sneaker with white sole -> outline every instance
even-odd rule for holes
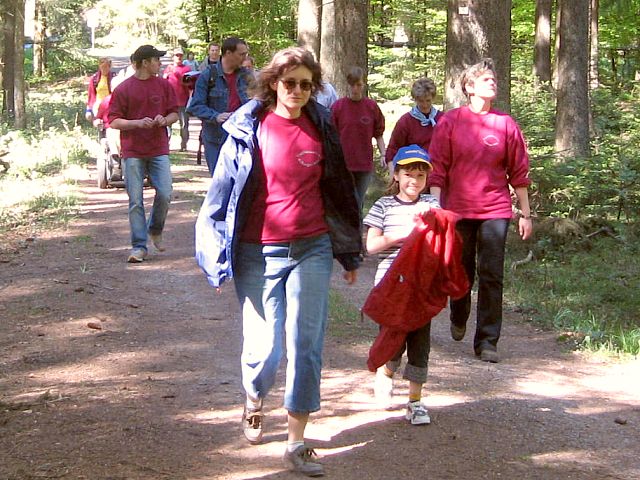
[[[383,366],[377,369],[375,378],[374,389],[374,393],[376,401],[379,405],[386,408],[391,405],[393,396],[393,377],[388,376],[385,371],[387,367]]]
[[[129,263],[142,263],[146,257],[147,253],[145,249],[139,248],[135,248],[133,249],[132,249],[127,259],[128,264]]]
[[[255,445],[262,442],[263,432],[263,423],[264,415],[261,410],[250,410],[245,405],[242,420],[243,432],[245,437],[250,444]]]
[[[405,418],[413,425],[417,425],[430,424],[431,420],[427,410],[423,403],[420,401],[414,401],[412,402],[408,402],[407,405]]]
[[[309,448],[305,445],[301,445],[292,452],[286,450],[283,459],[285,466],[291,470],[299,472],[310,477],[318,477],[324,475],[324,470],[322,464],[318,463],[315,457],[317,457],[315,450]]]
[[[163,252],[167,249],[163,246],[163,242],[162,233],[159,233],[155,234],[150,232],[149,237],[152,243],[157,250]]]

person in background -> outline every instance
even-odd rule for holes
[[[198,71],[199,69],[199,64],[197,60],[195,60],[195,56],[193,52],[188,52],[187,55],[187,59],[183,60],[183,64],[189,66],[192,72],[193,71]]]
[[[186,106],[190,96],[190,90],[188,86],[183,80],[184,75],[192,70],[191,68],[183,63],[183,52],[181,48],[176,48],[173,53],[173,63],[167,66],[163,73],[163,78],[167,79],[173,89],[179,106],[178,111],[181,140],[181,144],[180,151],[186,151],[187,145],[189,138],[189,116],[186,111]]]
[[[279,51],[261,71],[253,100],[240,108],[224,126],[230,135],[223,146],[213,178],[196,223],[196,258],[214,288],[232,276],[241,306],[244,338],[241,357],[243,386],[246,394],[242,423],[245,436],[251,444],[261,443],[263,434],[263,402],[273,386],[286,342],[287,360],[284,406],[287,411],[288,431],[284,462],[288,468],[309,476],[322,476],[323,466],[315,460],[315,451],[306,444],[304,435],[310,413],[320,409],[320,387],[323,345],[328,316],[328,297],[334,256],[345,269],[344,279],[350,284],[355,282],[360,259],[361,241],[358,209],[351,178],[346,167],[338,139],[327,110],[310,98],[321,83],[321,67],[307,50],[296,47]]]
[[[141,263],[147,256],[147,240],[149,236],[157,250],[164,251],[162,235],[171,198],[172,188],[169,154],[169,141],[167,127],[178,120],[178,106],[173,89],[168,81],[158,76],[161,64],[159,59],[167,52],[161,51],[150,45],[143,45],[136,50],[131,57],[136,66],[134,75],[126,79],[113,91],[108,116],[110,127],[120,130],[122,155],[124,162],[125,186],[129,199],[129,215],[132,249],[126,260],[130,263]],[[147,224],[143,199],[143,182],[147,172],[155,191],[154,201]]]
[[[332,106],[338,99],[338,96],[334,86],[329,82],[323,80],[321,88],[314,93],[316,101],[330,110]]]
[[[417,145],[408,145],[400,148],[393,160],[393,174],[385,196],[375,202],[362,222],[368,227],[366,241],[367,251],[371,254],[378,254],[379,262],[375,277],[375,285],[379,283],[397,256],[404,239],[409,235],[415,224],[416,216],[432,208],[440,208],[439,203],[433,195],[424,193],[426,188],[428,175],[432,167],[427,152]],[[375,392],[376,400],[386,408],[391,402],[393,391],[393,376],[400,366],[403,353],[407,352],[408,362],[404,370],[404,379],[409,380],[409,398],[406,409],[406,419],[413,425],[430,424],[430,419],[427,409],[421,401],[423,385],[426,381],[430,348],[430,330],[431,322],[427,322],[424,326],[409,332],[402,347],[390,361],[376,370]]]
[[[529,160],[525,141],[518,125],[512,117],[493,108],[492,104],[497,94],[496,73],[491,59],[484,60],[466,69],[461,78],[461,87],[468,101],[467,105],[447,111],[438,123],[431,141],[430,152],[434,169],[429,178],[430,191],[440,202],[443,208],[453,211],[462,218],[455,225],[463,240],[462,259],[471,287],[477,271],[478,283],[476,330],[473,345],[475,353],[483,361],[495,363],[499,361],[497,346],[501,331],[502,313],[504,257],[507,232],[513,214],[510,186],[514,189],[521,213],[518,223],[518,233],[524,241],[532,234],[532,220],[528,196],[529,176]],[[451,336],[457,342],[464,338],[471,307],[471,288],[462,299],[450,301]]]
[[[92,122],[97,113],[101,101],[112,92],[111,82],[116,73],[111,71],[112,62],[110,58],[106,57],[101,57],[98,62],[98,71],[90,78],[88,86],[88,96],[85,114],[86,120]]]
[[[413,108],[399,119],[392,132],[386,152],[385,163],[389,168],[390,174],[393,175],[393,168],[392,161],[400,147],[412,144],[417,144],[428,152],[432,136],[437,123],[443,114],[433,106],[433,101],[436,95],[436,86],[432,79],[426,78],[421,78],[412,83],[411,94],[415,104]]]
[[[220,58],[221,54],[221,48],[218,42],[211,42],[208,46],[207,50],[208,54],[200,63],[198,69],[202,72],[208,67],[218,62]]]
[[[374,174],[373,152],[372,139],[376,141],[380,155],[384,157],[386,152],[384,140],[382,136],[385,128],[385,119],[377,103],[373,100],[365,96],[364,70],[359,67],[352,67],[347,77],[348,89],[348,96],[341,98],[331,106],[332,117],[338,131],[348,169],[353,174],[358,202],[361,213],[363,206],[366,192]]]
[[[196,82],[192,97],[187,108],[188,113],[201,119],[203,127],[202,136],[205,152],[205,156],[210,174],[213,175],[220,149],[228,134],[221,126],[236,109],[248,101],[247,89],[252,76],[241,64],[248,54],[248,48],[245,41],[236,37],[229,37],[223,42],[222,55],[219,62],[214,63],[199,76]]]

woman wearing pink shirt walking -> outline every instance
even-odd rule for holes
[[[494,363],[499,361],[497,345],[501,332],[504,256],[508,227],[513,214],[509,185],[514,189],[521,213],[518,223],[518,232],[524,241],[532,234],[532,221],[528,196],[529,176],[529,161],[525,142],[518,124],[508,114],[492,109],[492,103],[497,94],[496,74],[491,59],[486,59],[466,69],[461,78],[461,87],[468,100],[468,105],[448,111],[438,123],[429,149],[434,168],[429,178],[430,192],[439,199],[442,207],[457,213],[463,218],[456,225],[463,239],[463,263],[471,285],[477,271],[478,277],[477,322],[473,348],[481,360]],[[471,290],[464,298],[450,302],[451,335],[455,341],[463,340],[471,307]]]

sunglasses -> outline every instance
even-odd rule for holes
[[[298,81],[292,79],[288,79],[280,80],[287,90],[291,91],[295,89],[299,85],[301,90],[307,92],[313,90],[313,82],[308,80],[304,80]]]

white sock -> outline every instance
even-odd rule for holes
[[[262,399],[258,398],[257,400],[252,399],[248,394],[246,397],[246,403],[247,409],[253,411],[257,411],[262,409]]]
[[[298,448],[301,446],[304,446],[304,441],[296,441],[294,442],[287,442],[287,448],[288,452],[293,452]]]

